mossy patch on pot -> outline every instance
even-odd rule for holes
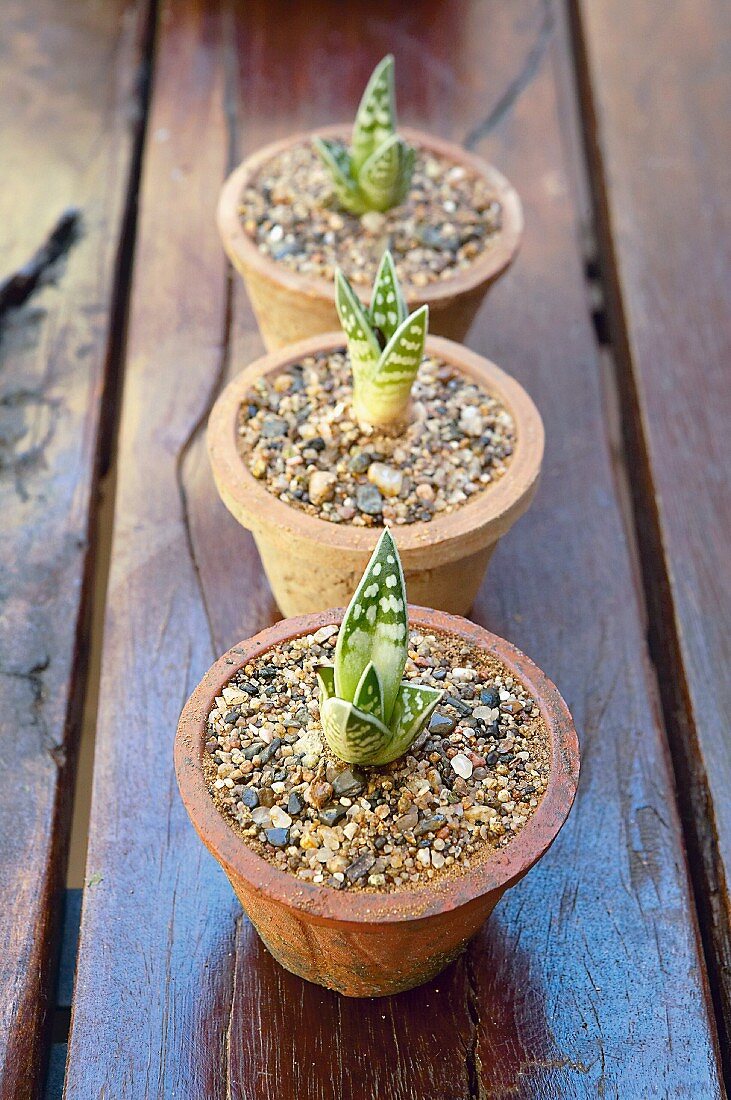
[[[414,416],[401,432],[361,427],[353,413],[351,372],[345,349],[310,357],[256,380],[240,406],[238,437],[239,451],[250,472],[281,501],[331,522],[367,526],[429,522],[436,515],[449,513],[498,481],[507,469],[517,440],[513,416],[495,396],[445,362],[429,357],[423,362],[413,388]]]
[[[549,742],[546,726],[529,691],[497,660],[455,636],[411,630],[405,679],[446,692],[429,722],[406,756],[382,768],[358,768],[334,756],[322,734],[315,668],[332,658],[338,629],[326,627],[273,648],[243,668],[222,691],[208,717],[205,769],[210,793],[232,828],[256,853],[302,880],[342,889],[416,888],[476,865],[510,842],[540,803],[549,775]]]

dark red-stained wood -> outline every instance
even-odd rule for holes
[[[85,680],[85,630],[90,563],[90,510],[94,502],[105,381],[116,274],[137,137],[138,83],[147,3],[114,0],[101,4],[87,0],[9,0],[3,7],[0,58],[1,255],[0,262],[0,712],[0,1098],[24,1100],[38,1095],[46,1060],[47,1021],[62,900],[75,747]]]
[[[728,168],[731,101],[731,15],[727,5],[711,0],[669,5],[656,0],[628,7],[626,18],[615,19],[615,4],[600,2],[576,4],[577,42],[586,94],[585,113],[601,234],[602,259],[609,288],[610,317],[625,407],[630,466],[648,596],[651,646],[658,668],[679,777],[679,787],[690,836],[690,854],[728,1040],[731,1036],[731,759],[728,728],[731,711],[731,385],[731,271]]]
[[[109,594],[88,872],[102,877],[85,898],[66,1099],[182,1095],[188,1100],[331,1100],[352,1095],[413,1100],[476,1100],[480,1097],[716,1096],[720,1093],[715,1042],[668,762],[609,461],[598,373],[552,67],[565,61],[567,43],[544,3],[311,3],[255,2],[233,14],[227,5],[180,0],[163,11],[143,187],[121,437],[115,540]],[[218,185],[235,156],[291,130],[347,117],[375,60],[392,47],[397,55],[402,119],[476,145],[509,174],[526,200],[526,246],[514,269],[488,300],[469,343],[513,371],[537,399],[549,433],[545,477],[534,507],[498,549],[477,612],[480,620],[526,649],[566,693],[584,740],[584,773],[574,814],[548,857],[503,902],[465,958],[429,986],[391,1000],[351,1002],[287,975],[268,957],[188,823],[172,782],[171,741],[181,703],[216,654],[275,615],[250,540],[217,502],[202,452],[201,425],[222,378],[260,350],[239,284],[229,302],[213,217]]]

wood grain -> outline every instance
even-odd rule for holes
[[[725,1019],[726,1045],[731,1037],[731,760],[728,741],[728,717],[731,712],[731,446],[730,323],[729,116],[731,112],[731,70],[728,65],[731,19],[727,6],[711,0],[669,6],[656,0],[628,8],[626,19],[616,21],[611,3],[577,3],[577,37],[586,97],[586,122],[609,298],[612,335],[617,347],[633,490],[648,597],[652,653],[660,672],[664,706],[672,739],[701,913],[708,936],[712,972]]]
[[[49,0],[10,0],[4,5],[0,55],[3,90],[0,106],[2,260],[0,271],[0,530],[0,1035],[0,1098],[26,1100],[39,1094],[46,1058],[47,1020],[60,915],[76,740],[85,679],[85,629],[90,561],[90,510],[93,506],[115,279],[136,137],[137,84],[146,4],[117,0],[101,5],[85,0],[56,4]]]
[[[184,1095],[186,1100],[381,1097],[403,1100],[477,1100],[482,1097],[718,1096],[717,1055],[662,727],[658,715],[608,455],[599,381],[552,69],[567,47],[544,3],[352,3],[318,0],[305,6],[261,0],[242,9],[180,0],[163,9],[145,170],[120,448],[115,544],[110,585],[88,868],[103,879],[85,899],[66,1100]],[[505,900],[464,959],[428,987],[393,999],[351,1003],[285,974],[266,954],[186,820],[172,781],[171,742],[181,703],[216,654],[266,623],[274,613],[250,540],[217,502],[202,452],[200,425],[222,379],[261,347],[239,285],[230,298],[212,220],[218,187],[234,157],[296,128],[339,120],[356,100],[373,62],[390,48],[398,55],[401,118],[477,146],[513,179],[526,202],[527,242],[516,267],[484,307],[469,344],[513,371],[539,402],[549,434],[546,475],[534,507],[499,548],[477,609],[478,618],[528,651],[566,693],[584,737],[584,777],[572,819],[547,858]]]

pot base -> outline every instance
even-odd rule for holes
[[[340,923],[320,924],[301,917],[293,910],[281,905],[274,907],[269,903],[262,908],[257,904],[257,895],[235,875],[227,871],[232,886],[264,945],[284,968],[302,979],[353,998],[389,996],[407,991],[433,979],[459,956],[490,914],[498,899],[494,894],[437,919],[370,925]],[[418,896],[415,892],[415,908],[418,908]]]
[[[319,611],[328,606],[347,606],[367,565],[372,550],[332,553],[327,546],[299,543],[297,558],[293,558],[291,545],[283,545],[279,539],[271,540],[261,533],[255,533],[254,538],[271,588],[283,616],[290,617]],[[407,564],[404,573],[410,601],[421,606],[429,606],[454,614],[466,616],[474,603],[496,544],[492,543],[467,556],[424,570],[410,570]]]

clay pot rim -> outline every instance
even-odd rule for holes
[[[406,564],[413,568],[415,556],[422,558],[426,567],[462,557],[466,551],[464,541],[471,538],[476,548],[486,541],[496,541],[529,506],[539,478],[544,448],[544,429],[538,409],[522,386],[493,362],[443,337],[427,336],[425,353],[440,358],[499,398],[515,419],[517,443],[506,471],[500,479],[451,512],[435,516],[432,520],[397,526],[400,552],[410,557]],[[285,368],[309,355],[345,350],[345,338],[341,332],[318,335],[277,350],[252,362],[228,384],[214,405],[208,422],[207,439],[209,457],[219,491],[227,502],[232,501],[256,531],[264,519],[284,532],[343,550],[371,551],[379,528],[356,527],[349,523],[335,524],[281,501],[254,477],[239,454],[237,446],[237,416],[247,390],[256,378]],[[490,539],[480,536],[489,527]],[[434,547],[439,546],[438,560],[434,558]]]
[[[405,298],[411,309],[422,303],[438,308],[496,278],[510,266],[518,252],[524,225],[522,205],[517,192],[503,174],[485,160],[454,143],[413,128],[400,127],[399,132],[409,143],[435,153],[444,158],[477,171],[487,180],[502,208],[503,224],[492,245],[467,268],[458,271],[448,279],[420,288],[404,285]],[[220,234],[230,259],[256,271],[261,276],[298,295],[335,303],[334,288],[331,281],[297,272],[263,254],[244,230],[238,212],[240,196],[248,181],[267,160],[292,146],[310,141],[316,136],[348,140],[353,125],[337,124],[308,131],[302,131],[259,149],[244,160],[227,178],[221,190],[217,211],[217,220]]]
[[[304,882],[269,863],[241,840],[218,811],[206,787],[202,766],[207,716],[216,695],[238,670],[272,646],[342,621],[343,609],[335,609],[281,621],[225,653],[208,671],[183,708],[175,740],[175,770],[183,802],[202,840],[227,871],[243,878],[271,900],[307,913],[310,918],[355,923],[402,922],[448,912],[495,890],[503,891],[526,873],[548,849],[567,818],[576,794],[579,770],[579,745],[573,721],[566,705],[555,686],[534,663],[510,643],[468,620],[445,613],[410,605],[410,626],[455,634],[495,655],[527,686],[536,701],[551,736],[551,763],[549,781],[543,800],[515,838],[505,848],[496,850],[485,862],[453,878],[448,877],[414,891],[400,890],[384,894],[339,890]]]

